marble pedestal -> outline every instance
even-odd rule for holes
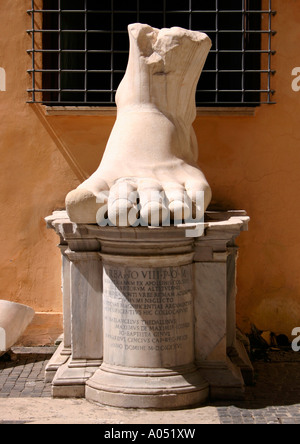
[[[68,247],[68,246],[60,234],[60,242],[58,246],[61,252],[62,268],[62,280],[63,310],[63,326],[64,330],[62,342],[59,345],[55,353],[49,362],[46,367],[45,378],[46,382],[52,382],[59,368],[67,362],[71,354],[71,306],[70,271],[70,262],[68,257],[65,253]],[[56,211],[46,224],[51,228],[51,220],[56,218]],[[62,212],[58,212],[59,217],[67,217],[66,213]]]
[[[65,337],[61,348],[49,363],[46,372],[47,377],[52,380],[53,397],[82,397],[98,403],[120,407],[169,409],[185,407],[202,403],[209,399],[238,399],[243,397],[245,383],[250,381],[253,370],[243,344],[237,337],[235,315],[237,245],[234,241],[241,231],[246,230],[249,219],[245,213],[233,211],[221,213],[207,212],[203,235],[198,237],[187,237],[187,226],[153,228],[149,227],[125,228],[105,227],[89,224],[72,224],[64,212],[56,212],[46,219],[48,227],[54,229],[60,237],[60,245],[63,257],[63,290]]]

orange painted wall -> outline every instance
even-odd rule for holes
[[[276,71],[272,86],[276,91],[275,99],[278,104],[262,106],[255,117],[217,118],[199,118],[195,125],[199,140],[201,155],[201,164],[213,189],[214,201],[226,208],[244,208],[251,218],[248,232],[239,237],[240,253],[238,272],[238,288],[237,313],[238,325],[247,332],[251,322],[261,329],[290,335],[293,327],[300,325],[300,234],[298,222],[300,215],[299,201],[300,183],[300,92],[294,92],[291,87],[293,67],[300,66],[299,40],[300,36],[300,2],[295,0],[281,1],[273,1],[274,7],[278,12],[273,21],[273,28],[277,30],[277,35],[273,38],[272,47],[276,52],[273,61],[273,66]]]
[[[198,117],[194,124],[199,143],[199,162],[213,189],[213,205],[226,209],[245,209],[251,218],[249,232],[242,234],[238,241],[240,248],[238,275],[237,321],[239,327],[247,333],[252,322],[259,328],[289,335],[295,326],[300,326],[300,233],[298,227],[300,209],[298,196],[300,189],[300,126],[299,122],[300,94],[291,89],[293,67],[300,66],[300,2],[296,0],[273,1],[278,12],[272,23],[278,34],[273,38],[273,47],[277,52],[273,60],[273,67],[277,71],[272,85],[276,90],[276,105],[261,105],[254,117],[231,117],[227,116]],[[58,238],[52,231],[46,230],[44,217],[63,207],[66,194],[97,168],[115,117],[47,116],[40,107],[26,103],[29,97],[26,91],[30,84],[30,77],[26,71],[30,68],[31,58],[26,52],[31,43],[26,31],[30,26],[30,17],[25,13],[31,2],[22,0],[0,0],[0,15],[1,37],[0,44],[0,66],[7,71],[7,92],[0,92],[0,200],[1,218],[0,241],[0,298],[28,304],[34,308],[38,314],[34,324],[36,334],[29,333],[23,339],[24,343],[39,344],[52,343],[61,329],[60,253],[57,248]]]

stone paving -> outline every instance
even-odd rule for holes
[[[189,412],[191,422],[227,424],[300,424],[300,357],[297,353],[290,351],[270,351],[261,359],[253,362],[255,373],[255,382],[253,386],[247,387],[245,400],[232,402],[212,402],[208,406],[187,411],[183,410],[167,416],[170,420],[179,421],[181,417],[184,423],[188,423],[185,416]],[[4,357],[0,358],[0,423],[10,423],[5,421],[1,407],[9,406],[9,402],[18,398],[32,402],[35,398],[42,399],[54,408],[51,397],[51,384],[45,383],[44,378],[45,367],[51,356],[53,349],[43,349],[39,348],[20,353],[16,352],[14,361],[10,361]],[[136,411],[132,410],[125,416],[119,411],[111,411],[115,423],[131,423],[142,423],[143,416]],[[148,421],[154,423],[159,416],[157,412],[149,413]],[[109,423],[109,408],[104,408],[106,419],[99,423]],[[80,407],[85,400],[73,400],[73,409],[76,404]],[[58,400],[62,403],[68,401]],[[94,421],[92,416],[89,421]],[[117,417],[122,419],[118,422]],[[191,416],[192,412],[196,416]],[[4,399],[8,400],[4,403]]]
[[[262,360],[253,362],[255,373],[255,378],[253,386],[246,387],[246,393],[245,400],[232,403],[221,402],[216,402],[211,405],[217,406],[221,424],[300,424],[300,355],[292,351],[282,351],[272,350],[266,352]]]
[[[4,358],[0,359],[0,398],[6,398],[10,397],[14,398],[19,397],[51,397],[51,384],[44,382],[45,368],[52,355],[48,353],[41,353],[41,349],[39,353],[24,353],[16,354],[16,361],[10,361]]]

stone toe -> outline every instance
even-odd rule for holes
[[[137,202],[137,196],[136,185],[134,180],[130,178],[122,178],[117,180],[111,188],[109,193],[108,204],[108,215],[109,223],[113,226],[131,226],[135,224],[137,212],[136,208]]]
[[[141,220],[144,225],[159,226],[167,219],[168,213],[165,203],[164,195],[162,185],[157,181],[153,179],[144,179],[139,182],[138,193],[139,198],[140,216]]]
[[[199,180],[188,180],[185,185],[187,194],[191,202],[192,208],[192,216],[194,220],[199,220],[203,218],[206,209],[211,199],[211,191],[209,186],[206,182]]]
[[[80,224],[97,224],[97,212],[103,205],[103,203],[99,203],[96,201],[96,197],[91,191],[81,188],[79,188],[72,191],[67,195],[66,200],[66,210],[69,217],[72,222]]]
[[[171,221],[183,223],[185,221],[189,220],[191,213],[191,203],[185,189],[181,184],[172,182],[164,184],[164,189],[166,196],[167,201],[170,214]]]

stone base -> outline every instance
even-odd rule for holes
[[[70,358],[69,361],[58,369],[52,383],[52,396],[55,398],[85,398],[85,385],[87,381],[95,372],[101,364],[99,361],[91,361],[87,360],[73,361]]]
[[[226,387],[222,385],[223,386],[217,387],[219,386],[211,386],[210,389],[210,399],[215,401],[219,400],[220,401],[233,401],[244,400],[245,398],[245,389],[241,387]]]
[[[59,368],[63,365],[68,361],[71,354],[71,349],[66,349],[64,346],[63,342],[61,342],[55,353],[53,355],[47,365],[45,371],[45,381],[48,382],[52,382]]]
[[[229,353],[230,358],[233,363],[240,368],[243,378],[244,381],[246,385],[250,385],[253,384],[254,378],[254,370],[247,352],[245,347],[242,342],[237,339],[236,342],[234,349],[231,349]]]
[[[210,388],[210,400],[240,400],[244,399],[245,393],[245,384],[240,369],[236,366],[227,358],[225,362],[205,361],[199,365],[199,369],[203,377],[208,381]]]
[[[155,409],[176,409],[194,406],[202,404],[208,399],[209,389],[207,382],[202,377],[196,368],[158,369],[139,369],[115,367],[104,364],[86,384],[86,399],[103,405],[107,405],[115,407],[128,408]]]

